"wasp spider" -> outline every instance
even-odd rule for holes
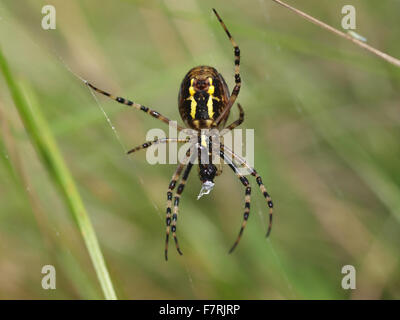
[[[186,153],[184,160],[180,162],[170,182],[167,193],[165,255],[165,259],[168,260],[168,245],[170,233],[172,233],[178,253],[182,254],[178,242],[177,233],[177,225],[179,201],[192,168],[196,157],[198,157],[199,177],[202,184],[202,188],[199,197],[210,192],[214,184],[214,178],[222,172],[221,167],[218,168],[211,154],[212,147],[215,143],[212,135],[206,136],[201,129],[222,129],[226,132],[239,126],[244,120],[244,112],[240,104],[237,104],[240,118],[225,127],[230,111],[236,100],[241,88],[240,67],[240,50],[215,8],[214,13],[225,31],[234,49],[235,79],[235,85],[231,94],[223,77],[215,68],[208,66],[200,66],[192,68],[186,75],[181,84],[178,99],[178,105],[180,114],[187,127],[193,130],[196,138],[191,147]],[[220,158],[229,165],[245,188],[245,200],[243,220],[239,233],[235,242],[229,252],[233,251],[239,242],[247,222],[250,211],[250,205],[251,187],[247,178],[240,173],[239,167],[246,168],[255,179],[269,207],[269,224],[266,236],[270,234],[272,222],[273,203],[262,181],[261,176],[240,157],[224,144],[218,143],[218,150]],[[156,111],[127,99],[110,94],[96,87],[87,81],[86,83],[90,88],[118,102],[142,111],[169,125],[170,120]],[[146,148],[157,143],[187,143],[189,139],[165,138],[146,142],[128,152],[128,154]],[[210,157],[207,161],[203,161],[201,154],[205,150]],[[178,132],[186,128],[175,124]],[[173,193],[180,177],[181,177],[174,196]]]

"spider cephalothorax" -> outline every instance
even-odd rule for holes
[[[216,142],[215,135],[202,133],[204,129],[222,129],[226,132],[239,126],[244,121],[244,113],[241,105],[237,104],[239,111],[239,118],[226,127],[225,125],[231,109],[235,102],[241,88],[240,67],[240,50],[218,13],[213,9],[216,16],[231,42],[234,49],[235,79],[235,85],[230,95],[228,87],[223,77],[215,68],[207,66],[199,66],[192,69],[185,76],[180,87],[178,99],[179,112],[186,125],[194,131],[194,139],[165,138],[148,141],[137,147],[127,152],[130,153],[147,148],[154,144],[163,143],[185,143],[192,141],[191,147],[186,151],[186,157],[179,164],[170,182],[167,192],[166,227],[165,259],[167,259],[169,236],[171,231],[178,251],[182,255],[178,242],[176,231],[180,198],[196,158],[198,158],[199,170],[199,176],[202,186],[198,199],[204,194],[208,194],[214,186],[214,178],[223,172],[219,163],[214,162],[214,155],[212,150],[216,149],[219,156],[233,171],[245,188],[245,200],[243,222],[237,238],[230,251],[232,252],[240,240],[248,219],[250,211],[250,203],[251,187],[247,178],[242,174],[238,168],[246,168],[255,179],[269,207],[269,224],[267,232],[267,237],[271,231],[272,221],[272,210],[273,206],[271,198],[266,189],[259,174],[243,159],[222,143]],[[184,129],[156,111],[127,99],[110,94],[98,88],[86,81],[87,85],[95,91],[105,95],[118,102],[142,111],[164,122],[175,126],[179,132]],[[173,198],[173,192],[180,178],[180,182]]]

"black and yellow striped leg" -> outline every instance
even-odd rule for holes
[[[269,208],[269,222],[268,229],[266,235],[266,237],[268,237],[272,229],[273,213],[273,203],[271,197],[267,191],[264,184],[263,184],[261,176],[258,174],[256,170],[248,165],[246,161],[237,155],[231,150],[227,147],[225,145],[221,144],[221,150],[226,151],[232,156],[232,159],[235,159],[241,166],[245,167],[250,171],[251,175],[255,177],[258,185],[261,191],[267,202],[267,204]]]
[[[186,163],[189,158],[190,154],[190,150],[188,150],[186,154],[186,156],[183,162],[179,164],[174,174],[173,175],[168,188],[167,195],[167,199],[166,220],[166,230],[165,251],[165,260],[168,260],[168,247],[170,230],[171,226],[172,202],[172,195],[173,197],[172,191],[173,191],[180,176],[184,167],[185,167]]]
[[[231,248],[229,252],[231,254],[238,244],[242,236],[244,230],[246,226],[247,222],[250,212],[251,188],[248,179],[242,175],[240,173],[238,169],[234,163],[229,159],[224,154],[223,150],[220,150],[220,155],[235,173],[236,175],[240,180],[242,184],[246,187],[245,192],[245,202],[243,220],[238,236],[234,244]]]
[[[272,228],[273,210],[273,204],[272,200],[265,187],[262,181],[262,180],[261,176],[257,173],[255,169],[253,169],[252,175],[255,177],[258,185],[267,202],[267,204],[269,208],[269,222],[268,229],[266,235],[266,237],[268,237],[270,233]]]
[[[113,95],[96,87],[90,83],[86,81],[86,85],[87,85],[95,91],[104,95],[122,104],[133,107],[138,110],[140,110],[144,112],[157,119],[158,119],[167,124],[170,124],[170,120],[156,111],[149,108],[143,105],[139,104],[127,99]],[[175,125],[179,132],[183,129],[180,125]],[[175,124],[171,121],[171,125]]]
[[[180,198],[185,186],[187,180],[193,166],[193,160],[188,162],[188,164],[185,170],[180,183],[178,186],[177,191],[174,198],[174,209],[172,217],[172,224],[171,229],[174,240],[175,240],[176,248],[179,254],[182,255],[182,251],[180,249],[177,236],[176,235],[176,227],[178,215],[179,206]]]
[[[221,123],[223,119],[225,119],[228,114],[230,109],[233,105],[236,100],[236,99],[239,94],[241,86],[240,69],[240,50],[227,28],[225,24],[215,9],[212,10],[215,14],[221,25],[225,31],[228,37],[231,42],[234,49],[234,54],[235,60],[234,58],[235,68],[235,85],[233,89],[227,106],[217,119],[216,122],[217,124]]]
[[[163,138],[159,139],[156,139],[152,141],[147,141],[141,145],[134,148],[128,151],[127,154],[130,154],[137,151],[148,148],[149,147],[152,145],[163,143],[169,143],[173,142],[180,143],[185,143],[190,141],[190,138],[183,139],[173,138]]]

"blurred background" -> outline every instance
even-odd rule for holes
[[[227,1],[145,1],[123,0],[102,2],[91,0],[80,1],[0,0],[0,45],[16,77],[32,87],[76,183],[95,228],[118,298],[126,299],[400,299],[399,247],[400,243],[400,70],[357,46],[314,25],[269,0]],[[252,209],[246,230],[236,251],[229,256],[228,251],[236,238],[243,217],[244,189],[227,166],[210,195],[196,201],[200,186],[196,171],[192,173],[182,197],[177,231],[184,256],[179,256],[172,241],[168,261],[164,261],[165,213],[166,191],[176,165],[149,165],[144,151],[127,157],[125,151],[144,142],[149,128],[168,128],[143,113],[127,108],[100,95],[93,96],[86,86],[69,70],[108,91],[144,104],[181,123],[177,107],[178,88],[183,77],[192,66],[204,64],[216,67],[233,88],[233,49],[212,12],[211,7],[217,8],[241,49],[243,86],[238,100],[245,108],[245,121],[242,127],[255,129],[255,165],[274,201],[275,216],[271,238],[265,240],[268,208],[253,179]],[[0,299],[102,299],[103,295],[80,233],[21,122],[4,80],[0,79]],[[369,44],[396,57],[400,57],[399,0],[334,1],[287,1],[293,5],[341,30],[342,6],[350,3],[356,7],[356,32],[367,38]],[[57,290],[43,290],[41,268],[47,264],[55,265],[57,275]],[[341,285],[343,265],[354,265],[357,273],[356,290],[344,290]],[[48,3],[56,7],[56,30],[42,30],[42,7]],[[15,182],[14,171],[23,183]],[[234,107],[231,120],[238,115]]]

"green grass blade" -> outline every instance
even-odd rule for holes
[[[42,115],[38,104],[34,100],[33,92],[27,94],[28,90],[22,88],[15,81],[9,68],[5,58],[0,50],[0,69],[4,76],[12,97],[17,108],[23,123],[37,150],[44,162],[45,167],[58,186],[79,228],[93,264],[103,292],[106,299],[116,299],[116,295],[95,233],[92,225],[79,193],[71,175],[63,159],[47,123],[45,119]]]

